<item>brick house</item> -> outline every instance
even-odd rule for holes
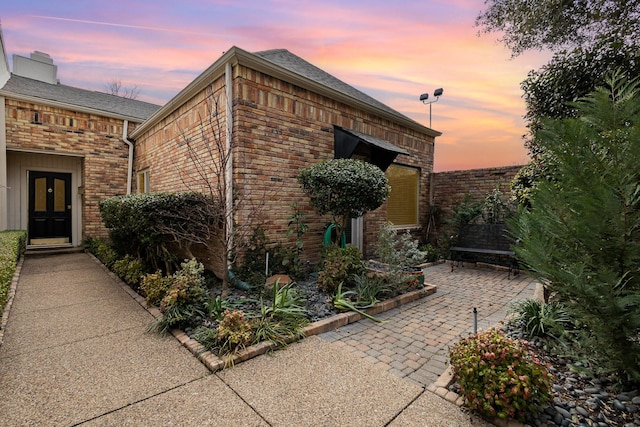
[[[329,219],[316,216],[295,178],[301,169],[324,159],[355,157],[367,160],[385,169],[392,185],[391,199],[380,208],[352,222],[350,240],[367,254],[372,252],[376,233],[387,220],[407,230],[420,228],[428,203],[429,178],[433,167],[434,139],[441,134],[418,123],[341,81],[286,50],[274,50],[252,53],[233,46],[190,84],[130,134],[135,143],[135,170],[138,176],[135,181],[150,191],[174,191],[199,188],[202,182],[189,153],[206,153],[207,135],[216,135],[213,139],[230,145],[233,155],[229,172],[232,181],[234,198],[249,201],[238,206],[236,220],[240,225],[259,214],[272,242],[284,242],[293,203],[306,214],[309,227],[304,239],[306,253],[314,260],[319,255],[324,231]],[[208,179],[215,181],[215,173]]]
[[[30,245],[80,245],[84,237],[105,236],[97,205],[104,197],[131,192],[202,190],[207,182],[214,182],[218,176],[197,166],[211,164],[206,142],[217,141],[231,150],[231,161],[225,171],[231,183],[229,195],[245,203],[238,204],[235,221],[240,226],[260,218],[273,242],[284,242],[293,202],[305,213],[309,230],[305,235],[306,255],[317,260],[328,218],[317,217],[295,178],[301,169],[324,159],[353,157],[367,160],[385,169],[392,185],[391,198],[379,209],[353,221],[349,238],[366,253],[372,253],[376,233],[387,220],[405,229],[419,229],[428,206],[429,180],[433,167],[434,139],[441,134],[420,124],[341,81],[284,49],[252,53],[233,47],[162,107],[111,95],[64,86],[57,82],[53,62],[46,54],[34,53],[30,58],[14,57],[14,73],[10,73],[3,47],[3,61],[0,65],[0,220],[0,229],[28,229]],[[47,221],[53,224],[48,228],[39,227]]]
[[[133,145],[126,140],[126,135],[155,111],[159,106],[103,93],[80,89],[59,84],[56,77],[57,69],[49,55],[34,51],[29,58],[13,55],[14,73],[10,73],[3,45],[1,43],[2,55],[0,59],[0,229],[28,229],[28,246],[33,247],[80,246],[86,237],[103,237],[107,234],[101,222],[98,206],[99,201],[104,198],[127,193],[130,184],[128,170],[133,163]]]

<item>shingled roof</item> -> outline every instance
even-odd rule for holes
[[[152,115],[161,106],[141,101],[100,92],[87,90],[60,84],[51,84],[12,74],[5,86],[0,89],[0,95],[9,96],[14,95],[30,97],[63,104],[72,108],[75,107],[102,112],[106,115],[130,119],[142,122]]]
[[[263,51],[254,52],[255,55],[325,86],[377,108],[384,110],[392,114],[402,116],[408,119],[408,117],[391,108],[379,101],[337,78],[285,49],[275,49]]]

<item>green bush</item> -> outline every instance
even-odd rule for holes
[[[169,277],[165,277],[160,270],[159,270],[154,273],[146,274],[142,279],[140,289],[145,293],[147,305],[152,306],[159,306],[162,300],[166,296],[171,286],[173,280]]]
[[[217,329],[217,337],[218,345],[222,353],[233,353],[238,350],[243,348],[252,342],[252,328],[250,322],[246,320],[244,312],[240,310],[226,310],[223,314],[223,318]]]
[[[204,317],[206,309],[205,304],[208,299],[208,291],[205,285],[204,271],[204,267],[198,260],[193,259],[184,261],[181,265],[181,269],[173,275],[169,277],[171,284],[166,294],[162,299],[160,303],[160,311],[164,314],[156,323],[152,325],[151,329],[161,333],[167,332],[170,328],[183,326],[193,323],[195,316]]]
[[[0,317],[7,301],[9,291],[17,262],[25,247],[26,237],[26,231],[2,231],[0,234]]]
[[[492,418],[524,420],[529,415],[540,411],[550,399],[551,379],[546,367],[540,363],[529,347],[523,342],[508,338],[497,330],[493,329],[466,338],[456,343],[450,351],[450,361],[455,379],[458,383],[466,405],[483,416]]]
[[[155,269],[168,266],[172,267],[178,262],[174,254],[176,245],[187,249],[193,244],[207,242],[214,237],[219,229],[221,210],[219,203],[200,193],[192,192],[182,193],[157,193],[135,194],[113,197],[102,200],[99,205],[102,219],[109,232],[110,240],[118,253],[129,254],[144,259]]]
[[[134,289],[138,289],[140,282],[147,271],[143,260],[126,254],[125,258],[115,261],[111,268],[114,273]]]
[[[114,262],[118,260],[118,253],[112,248],[110,244],[102,239],[98,238],[89,238],[86,242],[87,248],[89,251],[91,253],[103,263],[107,268],[111,268],[113,266]]]
[[[323,257],[323,265],[322,269],[318,274],[318,286],[322,291],[333,295],[341,283],[347,283],[351,276],[360,274],[364,271],[364,267],[362,263],[361,254],[358,248],[350,245],[343,249],[336,245],[330,245],[325,250]]]

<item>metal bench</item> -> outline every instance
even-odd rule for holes
[[[508,234],[508,229],[506,224],[468,224],[462,226],[457,236],[453,236],[449,250],[451,259],[451,271],[454,271],[454,265],[465,261],[472,262],[485,261],[491,264],[504,265],[508,266],[509,270],[509,279],[513,275],[519,274],[519,268],[515,253],[512,249],[513,243]]]

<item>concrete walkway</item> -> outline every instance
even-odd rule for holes
[[[0,423],[4,426],[162,426],[415,426],[480,426],[486,424],[466,414],[463,410],[423,388],[444,369],[446,347],[467,330],[470,323],[467,304],[477,305],[486,326],[503,317],[505,303],[529,291],[530,284],[524,279],[506,281],[506,274],[482,270],[462,269],[450,274],[443,265],[428,270],[427,281],[438,285],[437,294],[380,316],[390,321],[380,326],[365,320],[319,337],[310,337],[274,354],[261,356],[213,375],[172,337],[159,337],[145,332],[153,318],[91,256],[81,253],[25,258],[0,349]]]

